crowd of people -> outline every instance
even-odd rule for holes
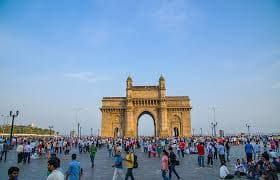
[[[134,179],[133,170],[138,167],[136,148],[138,153],[143,153],[146,158],[161,158],[161,165],[157,166],[161,169],[161,175],[164,180],[171,180],[173,173],[178,180],[182,178],[175,169],[180,167],[180,160],[186,156],[191,155],[197,156],[197,166],[202,168],[206,166],[213,167],[213,162],[220,164],[220,178],[226,179],[230,179],[243,176],[249,179],[278,179],[277,175],[280,171],[279,139],[273,136],[263,136],[241,137],[233,136],[224,138],[202,137],[180,138],[172,137],[163,139],[150,137],[128,138],[108,138],[92,137],[74,138],[66,137],[44,138],[22,138],[13,139],[10,144],[14,146],[18,156],[17,163],[30,163],[33,159],[44,158],[48,158],[48,175],[47,180],[60,180],[64,179],[77,180],[81,178],[83,174],[83,170],[80,163],[77,159],[77,154],[71,152],[74,147],[80,154],[85,153],[89,155],[92,169],[95,165],[95,157],[98,149],[105,148],[108,152],[108,158],[112,158],[115,162],[112,166],[114,169],[113,180],[120,179]],[[6,161],[8,152],[11,146],[9,144],[7,139],[0,138],[0,161]],[[240,146],[244,146],[244,157],[241,157],[231,162],[231,150],[232,146]],[[72,160],[68,167],[68,170],[64,173],[59,169],[61,160],[67,159],[71,155]],[[11,167],[8,171],[9,178],[14,180],[18,176],[19,170],[17,167]],[[227,166],[230,162],[235,168],[234,172],[230,173]],[[123,162],[126,162],[126,171],[124,173]],[[125,152],[125,156],[121,155]]]

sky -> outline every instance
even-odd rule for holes
[[[165,77],[168,96],[189,96],[193,108],[191,114],[192,126],[197,134],[202,127],[203,133],[211,133],[210,124],[213,120],[213,106],[215,110],[215,119],[218,124],[216,129],[223,129],[227,133],[247,132],[245,124],[251,125],[250,132],[279,132],[280,126],[280,2],[276,0],[237,0],[231,1],[213,0],[209,1],[195,0],[155,0],[151,1],[123,0],[118,1],[110,0],[86,0],[82,1],[70,0],[32,0],[28,1],[12,0],[0,0],[0,114],[7,115],[10,110],[19,110],[20,114],[16,119],[15,124],[32,124],[45,128],[51,125],[62,134],[68,134],[75,126],[76,118],[81,124],[83,134],[89,134],[92,127],[95,135],[101,124],[101,99],[105,96],[125,96],[126,78],[131,73],[134,85],[157,85],[161,73]],[[151,117],[143,116],[140,120],[139,131],[145,135],[153,132],[153,122]],[[0,116],[1,124],[11,119]]]

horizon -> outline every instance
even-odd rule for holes
[[[193,0],[149,1],[92,1],[77,2],[32,0],[27,2],[2,0],[0,4],[0,80],[1,87],[0,100],[0,114],[8,115],[10,111],[20,110],[19,116],[15,119],[15,124],[34,124],[40,127],[54,126],[54,130],[64,134],[77,129],[77,121],[81,123],[83,133],[90,134],[90,128],[93,128],[93,134],[97,134],[101,127],[101,114],[100,110],[102,97],[125,96],[126,89],[125,82],[128,75],[132,76],[134,85],[158,85],[158,80],[162,73],[166,81],[166,96],[189,96],[192,105],[191,118],[192,127],[198,133],[202,127],[204,134],[211,134],[210,122],[218,122],[217,130],[222,129],[226,134],[247,132],[246,124],[251,125],[250,132],[277,132],[280,128],[280,22],[280,4],[278,0],[264,1],[244,1],[240,0],[227,2],[217,1],[206,2]],[[153,133],[153,121],[150,116],[141,117],[139,131],[147,135]],[[0,125],[12,120],[0,115]],[[213,113],[215,107],[215,120]]]

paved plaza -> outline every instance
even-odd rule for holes
[[[8,153],[8,157],[6,162],[0,162],[0,169],[1,179],[7,179],[7,169],[11,166],[18,166],[20,169],[19,180],[45,180],[47,176],[47,159],[32,159],[30,164],[17,164],[17,153],[13,150]],[[71,153],[78,153],[78,159],[81,163],[81,166],[84,170],[84,179],[87,180],[93,179],[96,180],[108,180],[112,179],[114,168],[110,167],[113,163],[113,158],[107,158],[107,150],[104,148],[97,152],[95,162],[95,166],[92,170],[91,166],[90,159],[88,154],[79,154],[76,149],[72,149]],[[219,179],[219,161],[214,159],[214,166],[212,167],[199,168],[197,164],[197,155],[188,155],[183,158],[180,158],[180,165],[175,167],[182,179],[210,180],[214,180]],[[160,169],[161,161],[159,158],[154,158],[156,159],[146,157],[144,153],[143,153],[136,149],[136,153],[138,156],[139,168],[135,169],[134,174],[136,180],[161,180],[161,173]],[[230,172],[234,172],[233,164],[236,159],[244,156],[244,149],[242,145],[238,147],[232,147],[231,152],[231,161],[232,162],[228,163]],[[71,157],[69,155],[68,160],[62,160],[62,155],[59,155],[61,162],[61,170],[65,172]],[[172,179],[177,179],[173,173]]]

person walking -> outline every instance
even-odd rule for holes
[[[69,177],[69,180],[80,180],[80,179],[82,175],[82,171],[80,166],[80,162],[76,160],[77,156],[76,154],[72,154],[72,162],[69,164],[68,169],[66,173],[66,180],[68,180]]]
[[[4,154],[4,162],[6,162],[7,154],[9,146],[7,143],[6,139],[3,144],[3,148],[1,154],[0,160],[1,162]]]
[[[169,149],[169,178],[170,180],[172,176],[172,172],[174,172],[175,176],[176,174],[177,179],[180,179],[180,177],[177,172],[175,168],[176,164],[177,158],[174,152],[173,151],[172,147],[169,147],[168,151]]]
[[[121,156],[121,152],[119,151],[117,151],[115,157],[114,161],[114,165],[111,166],[115,168],[114,170],[114,174],[112,180],[118,180],[118,178],[123,179],[125,178],[124,175],[122,162],[123,160]]]
[[[55,157],[51,157],[48,161],[48,171],[50,172],[52,172],[48,175],[47,180],[64,180],[64,176],[62,172],[59,170],[58,169],[60,165],[60,161],[59,158]]]
[[[128,176],[129,178],[130,176],[131,180],[134,180],[133,172],[134,162],[134,155],[132,151],[133,150],[127,150],[126,152],[127,154],[125,158],[125,160],[127,163],[127,171],[125,176],[125,180],[128,180]]]
[[[162,157],[161,162],[161,166],[162,176],[163,180],[169,180],[169,178],[167,176],[169,170],[168,167],[168,158],[169,154],[168,153],[164,148]]]
[[[89,149],[90,153],[90,157],[92,166],[91,166],[93,169],[94,165],[94,161],[97,150],[97,148],[94,142],[93,142],[90,147],[90,151]]]

